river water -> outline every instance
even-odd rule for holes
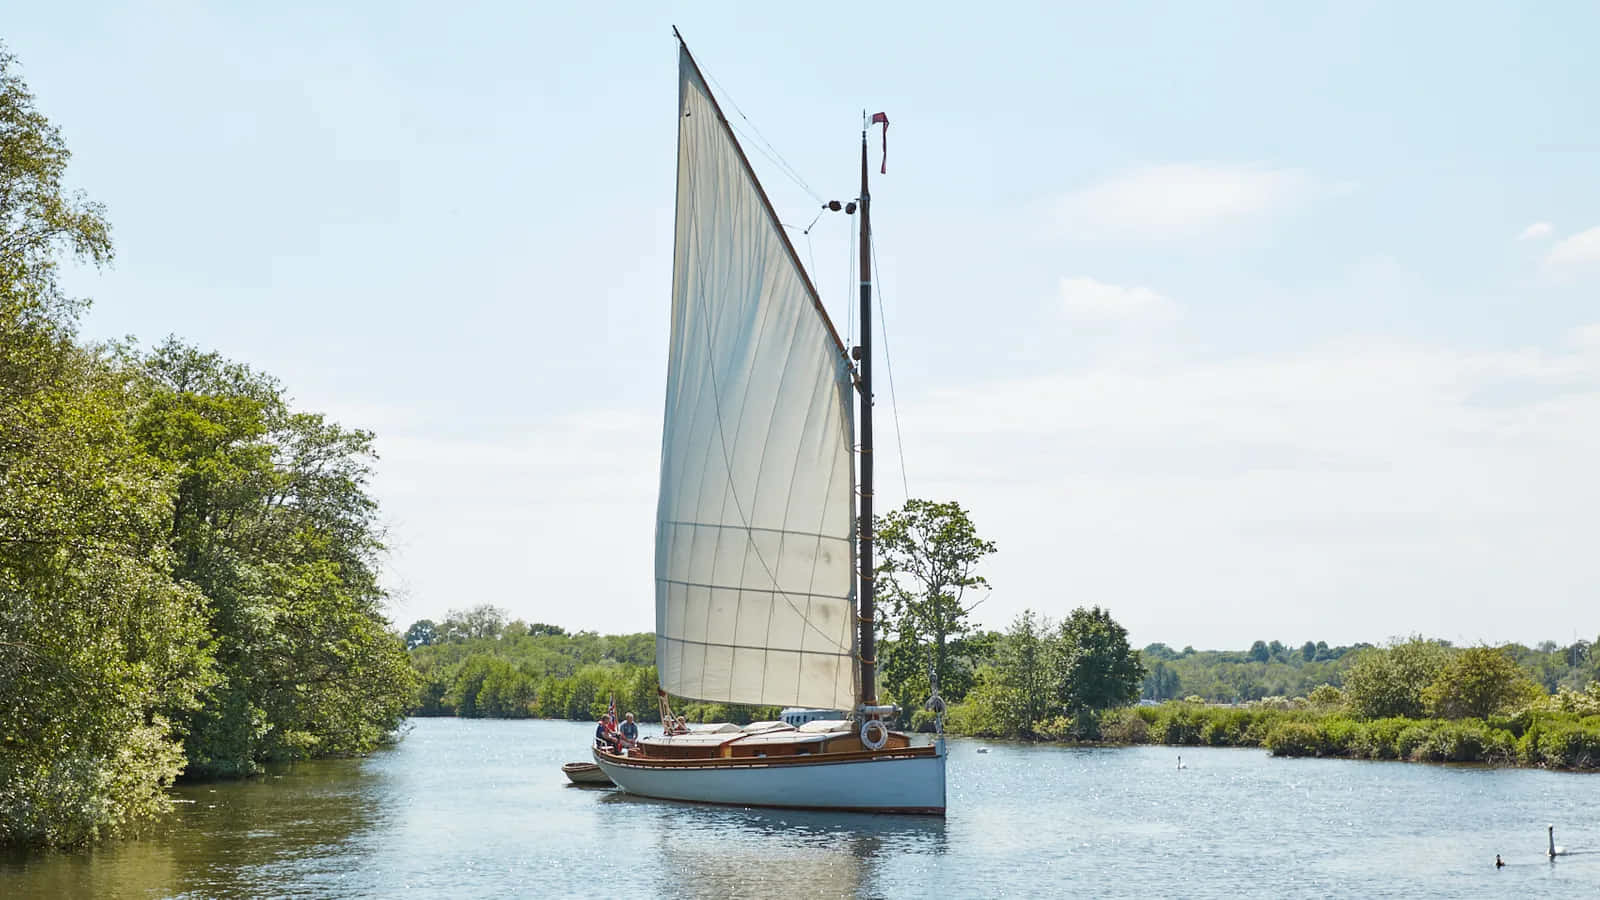
[[[147,836],[80,853],[0,857],[0,897],[616,897],[641,894],[692,897],[980,897],[1003,896],[1186,897],[1451,897],[1600,896],[1600,775],[1331,760],[1283,760],[1253,750],[1155,747],[1090,750],[952,740],[947,819],[701,807],[631,798],[610,790],[568,787],[558,765],[582,757],[593,725],[567,722],[422,719],[397,746],[366,759],[316,762],[251,782],[180,786],[178,812]],[[1546,857],[1546,824],[1572,853],[1552,864]]]

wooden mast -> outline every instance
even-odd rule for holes
[[[861,148],[860,231],[860,343],[855,349],[858,362],[859,421],[861,429],[858,540],[859,580],[859,639],[861,663],[860,707],[876,707],[875,608],[874,558],[872,379],[871,258],[867,148],[867,131],[863,127]],[[877,718],[876,714],[864,713],[865,718]]]

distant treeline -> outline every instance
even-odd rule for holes
[[[593,632],[569,633],[559,626],[508,619],[507,612],[487,604],[467,610],[450,612],[443,621],[421,620],[410,625],[404,637],[420,685],[414,707],[414,715],[507,718],[598,719],[614,697],[620,715],[631,711],[640,722],[659,722],[653,633],[603,636]],[[694,703],[674,699],[673,710],[693,722],[732,721],[742,723],[776,717],[776,708]]]
[[[1033,739],[1264,747],[1276,754],[1486,762],[1588,768],[1600,763],[1600,690],[1589,642],[1457,648],[1446,642],[1416,638],[1382,647],[1365,644],[1335,647],[1313,642],[1292,646],[1262,640],[1242,651],[1176,651],[1161,643],[1130,651],[1121,628],[1103,609],[1078,610],[1058,624],[1026,612],[1006,632],[981,632],[968,637],[972,662],[959,695],[947,694],[946,729],[957,734]],[[421,687],[415,706],[418,715],[595,719],[612,699],[644,721],[656,721],[654,647],[651,633],[609,636],[511,620],[491,605],[450,614],[443,622],[418,621],[405,636]],[[773,717],[777,710],[680,702],[674,706],[694,721],[748,721]],[[905,708],[903,724],[926,731],[934,726],[934,712],[894,697]],[[1167,700],[1158,706],[1127,707],[1141,693],[1146,700]]]
[[[1321,684],[1341,685],[1345,673],[1361,651],[1373,648],[1372,644],[1330,647],[1324,642],[1306,642],[1297,646],[1257,640],[1247,651],[1198,651],[1189,646],[1178,651],[1161,642],[1148,645],[1140,652],[1147,672],[1141,691],[1142,699],[1167,700],[1194,697],[1212,703],[1239,703],[1271,697],[1302,697]],[[1563,687],[1579,691],[1600,675],[1600,668],[1591,653],[1593,642],[1580,639],[1564,646],[1548,640],[1533,647],[1508,643],[1500,648],[1550,694]]]
[[[0,845],[72,845],[111,835],[168,810],[174,777],[246,775],[270,761],[370,751],[398,725],[416,692],[402,645],[388,629],[376,574],[380,544],[376,505],[367,492],[373,438],[292,406],[281,384],[266,375],[172,339],[147,350],[128,343],[95,346],[75,332],[84,303],[63,294],[55,276],[66,258],[99,265],[111,259],[110,230],[100,207],[61,186],[69,155],[57,129],[37,110],[12,58],[0,46]]]

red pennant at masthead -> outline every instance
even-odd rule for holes
[[[886,137],[889,120],[885,112],[879,112],[871,115],[870,124],[883,124],[882,137],[882,160],[880,168],[880,174],[886,174]]]

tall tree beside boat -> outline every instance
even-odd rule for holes
[[[915,709],[930,692],[929,669],[938,672],[940,694],[953,703],[963,698],[972,685],[977,662],[990,650],[989,642],[970,617],[983,598],[973,599],[968,592],[988,586],[986,578],[977,571],[982,561],[996,550],[994,542],[981,538],[966,511],[959,503],[910,499],[902,506],[877,520],[877,538],[880,555],[876,579],[882,600],[882,683],[885,691],[907,710]]]

